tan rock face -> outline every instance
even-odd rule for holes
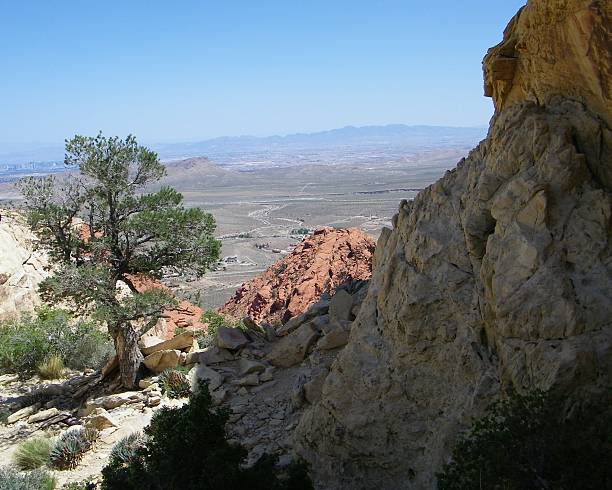
[[[338,230],[331,228],[325,228],[316,231],[313,235],[297,246],[293,252],[272,266],[263,274],[243,285],[220,311],[238,318],[246,315],[258,322],[286,321],[304,312],[320,298],[322,293],[334,290],[348,280],[369,278],[371,274],[371,260],[375,245],[373,239],[358,229]]]
[[[601,389],[612,381],[612,184],[612,149],[609,123],[612,119],[609,90],[611,3],[582,0],[532,0],[506,31],[503,44],[490,51],[485,60],[488,93],[494,96],[497,110],[486,140],[436,183],[419,194],[412,203],[402,202],[392,230],[383,231],[377,246],[369,292],[352,327],[349,342],[334,363],[322,389],[322,399],[304,414],[296,433],[300,453],[311,462],[318,488],[435,489],[435,474],[446,460],[458,433],[509,385],[518,390],[558,388],[569,394]]]
[[[43,279],[47,277],[48,273],[45,269],[48,265],[47,255],[40,251],[35,249],[36,238],[22,218],[18,215],[0,210],[2,217],[0,224],[0,320],[10,318],[22,312],[30,311],[41,302],[37,292],[38,286]]]

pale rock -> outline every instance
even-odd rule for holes
[[[160,337],[153,335],[144,335],[138,340],[138,345],[141,350],[151,348],[164,342]]]
[[[217,346],[223,349],[236,350],[248,344],[248,340],[240,329],[221,326],[217,331]]]
[[[161,404],[161,396],[150,396],[147,400],[147,406],[149,407],[153,407],[157,406]]]
[[[138,384],[139,388],[143,389],[144,390],[150,387],[153,383],[154,382],[150,379],[152,378],[145,378],[140,380],[139,380]]]
[[[218,389],[211,392],[211,396],[213,403],[215,406],[219,405],[225,401],[227,401],[226,400],[228,396],[228,390],[224,388],[218,388]]]
[[[345,289],[340,289],[331,298],[329,306],[329,318],[330,322],[344,320],[350,320],[351,309],[353,305],[353,298]]]
[[[237,386],[255,386],[259,385],[259,375],[255,373],[253,373],[233,381],[231,383]]]
[[[276,369],[272,366],[266,368],[264,372],[260,374],[260,381],[263,382],[267,382],[272,380],[274,376],[274,369]]]
[[[187,365],[192,364],[205,364],[207,365],[234,360],[234,355],[226,349],[223,349],[216,346],[211,346],[203,350],[192,352],[188,354],[185,362]]]
[[[315,403],[320,400],[322,392],[323,385],[328,373],[327,371],[322,371],[314,376],[311,380],[304,384],[304,396],[306,400],[311,404]]]
[[[204,365],[200,364],[190,370],[187,376],[190,380],[192,390],[195,394],[199,387],[199,381],[203,380],[207,382],[209,391],[213,391],[223,384],[223,376],[216,371]]]
[[[38,239],[30,229],[22,216],[17,213],[1,210],[2,218],[0,225],[0,321],[17,316],[23,312],[33,311],[41,302],[38,292],[38,286],[49,274],[49,259],[47,253],[43,249],[36,246]]]
[[[32,424],[45,421],[59,414],[61,412],[57,408],[53,407],[52,408],[46,409],[32,415],[28,418],[28,423]]]
[[[144,355],[147,356],[159,351],[172,350],[184,350],[189,348],[193,345],[194,339],[194,331],[188,330],[170,339],[153,345],[141,347],[141,349]]]
[[[260,362],[242,358],[238,361],[239,376],[244,376],[252,373],[256,373],[258,374],[264,372],[266,369],[266,365]]]
[[[10,415],[7,419],[7,424],[12,424],[18,421],[30,416],[40,409],[40,405],[38,402],[37,404],[31,405],[23,408]]]
[[[273,347],[271,351],[267,356],[267,360],[272,364],[279,367],[290,367],[303,361],[308,351],[317,339],[319,335],[310,324],[306,323],[290,334],[280,339]]]
[[[181,351],[177,350],[163,350],[161,351],[157,351],[145,357],[144,362],[146,367],[155,373],[160,373],[165,370],[171,368],[175,368],[179,363]]]
[[[336,348],[341,347],[346,345],[348,341],[350,332],[346,330],[340,326],[337,327],[327,332],[318,342],[316,348],[322,350],[330,350]]]
[[[86,417],[85,426],[92,427],[98,430],[104,430],[104,429],[117,426],[116,422],[104,408],[96,408]]]
[[[612,253],[610,225],[612,217],[612,56],[608,32],[612,21],[612,3],[587,0],[530,0],[507,27],[502,43],[489,51],[484,63],[486,93],[493,97],[496,110],[486,139],[434,184],[420,192],[411,202],[402,201],[391,229],[383,229],[378,240],[368,292],[351,329],[350,341],[337,357],[323,385],[321,400],[307,407],[294,434],[296,452],[307,459],[317,488],[379,490],[436,488],[436,475],[448,461],[458,435],[506,390],[553,390],[566,396],[588,397],[612,385]]]

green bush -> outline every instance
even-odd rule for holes
[[[226,439],[225,427],[229,414],[227,410],[213,407],[207,385],[203,383],[197,393],[191,395],[189,403],[177,408],[163,407],[154,416],[149,427],[145,428],[145,439],[141,445],[123,443],[120,449],[113,450],[108,464],[103,470],[102,490],[179,490],[312,490],[312,486],[303,465],[293,465],[284,479],[279,478],[276,471],[274,458],[264,457],[250,468],[242,467],[247,452],[242,446],[229,444]]]
[[[103,333],[92,322],[76,321],[64,310],[43,307],[33,316],[25,316],[19,321],[7,322],[0,326],[0,371],[27,374],[35,372],[38,367],[53,356],[60,357],[66,367],[76,369],[97,368],[105,362],[114,351],[108,336]]]
[[[18,469],[23,471],[36,469],[46,465],[49,461],[49,455],[51,447],[51,441],[47,438],[36,438],[27,440],[20,444],[13,455],[13,462]]]
[[[514,394],[491,405],[482,418],[476,420],[470,431],[459,439],[453,450],[451,461],[438,476],[438,490],[498,489],[509,490],[538,489],[568,489],[595,490],[612,488],[612,405],[609,400],[600,400],[578,408],[574,405],[570,416],[566,415],[569,404],[567,400],[540,392],[535,392],[525,395]]]
[[[246,329],[246,328],[242,321],[227,317],[213,310],[210,309],[202,314],[201,321],[209,326],[208,327],[207,331],[196,331],[195,333],[200,347],[207,347],[211,345],[214,345],[218,329],[222,326],[234,328]]]
[[[8,467],[0,467],[0,489],[5,490],[54,490],[57,484],[56,480],[51,474],[46,471],[38,469],[25,473],[20,473],[16,469]]]
[[[95,490],[96,486],[96,484],[94,483],[90,483],[85,481],[83,482],[73,482],[67,483],[62,486],[62,490]]]
[[[159,384],[162,390],[169,398],[183,398],[188,396],[191,392],[190,383],[185,373],[177,369],[165,369],[159,376]]]

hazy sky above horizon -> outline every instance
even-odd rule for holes
[[[0,0],[0,71],[0,142],[3,146],[33,142],[59,144],[76,133],[136,134],[142,142],[195,141],[223,135],[264,135],[314,131],[345,126],[395,123],[464,126],[486,125],[492,113],[492,101],[482,96],[481,60],[487,49],[500,41],[504,27],[524,1],[512,0],[442,0],[430,2],[408,0],[204,1],[111,0],[99,2],[31,0],[23,2]]]

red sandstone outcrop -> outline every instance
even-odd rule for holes
[[[371,275],[371,263],[376,241],[365,233],[357,229],[340,230],[331,228],[322,228],[298,245],[293,252],[276,263],[260,276],[242,285],[231,299],[220,309],[222,313],[237,317],[248,315],[256,321],[286,321],[306,311],[308,307],[317,302],[323,293],[328,291],[333,292],[339,286],[347,281],[369,279]]]
[[[206,329],[208,326],[200,321],[203,311],[201,308],[185,300],[181,300],[174,308],[164,310],[158,324],[147,333],[148,336],[155,336],[163,340],[171,339],[175,334],[177,327],[199,330]],[[140,293],[155,288],[170,290],[164,285],[153,278],[141,275],[130,275],[127,278],[135,290]]]

